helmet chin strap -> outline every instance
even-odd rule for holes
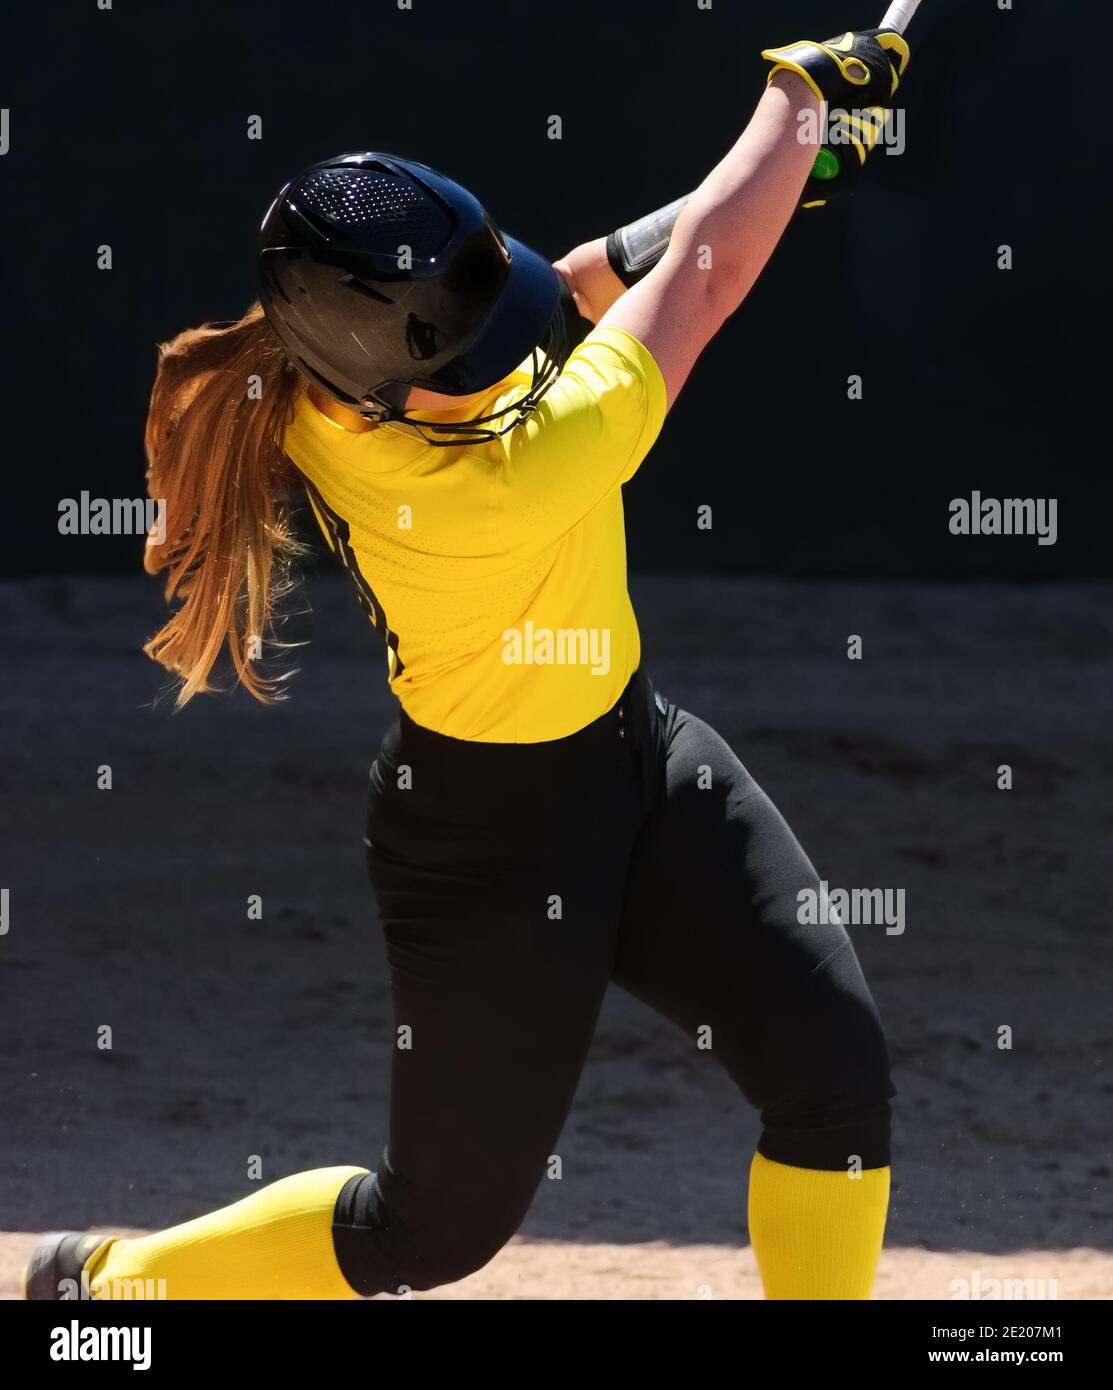
[[[491,442],[508,433],[534,412],[559,375],[570,353],[572,336],[567,307],[563,299],[542,345],[532,351],[533,377],[530,388],[519,400],[501,410],[468,420],[447,422],[414,417],[376,396],[372,398],[375,405],[383,407],[382,412],[362,412],[378,423],[393,423],[411,426],[425,442],[435,447],[453,447],[465,442]],[[452,438],[437,437],[443,434]]]

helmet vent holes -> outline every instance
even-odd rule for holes
[[[323,220],[350,235],[357,233],[367,249],[386,254],[396,254],[400,243],[399,232],[405,230],[404,240],[415,256],[423,259],[431,257],[445,245],[452,233],[452,224],[441,208],[420,188],[391,174],[365,170],[354,170],[350,167],[317,169],[310,173],[298,187],[296,196],[304,211],[315,221]]]

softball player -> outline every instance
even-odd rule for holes
[[[517,1230],[562,1132],[607,985],[613,980],[710,1047],[762,1119],[749,1177],[749,1227],[767,1298],[868,1298],[883,1235],[889,1188],[889,1065],[878,1015],[843,926],[800,924],[797,895],[820,888],[815,870],[776,809],[715,731],[656,692],[640,664],[638,629],[627,592],[622,497],[702,350],[747,295],[798,205],[824,201],[810,176],[817,149],[798,138],[803,113],[887,105],[909,58],[899,34],[867,31],[768,51],[771,79],[744,134],[688,199],[574,251],[555,266],[501,231],[467,190],[424,165],[377,153],[346,155],[312,167],[282,190],[263,221],[259,257],[261,300],[238,323],[187,331],[163,348],[146,431],[151,496],[167,499],[167,534],[148,540],[147,570],[165,573],[176,610],[146,650],[181,679],[180,702],[204,690],[223,646],[244,686],[262,700],[278,692],[253,659],[296,550],[283,509],[291,478],[304,488],[323,534],[350,576],[382,647],[401,711],[373,766],[365,843],[388,953],[395,1027],[388,1143],[376,1171],[347,1165],[291,1175],[218,1212],[143,1238],[59,1234],[39,1244],[24,1278],[28,1298],[104,1297],[152,1278],[174,1299],[333,1298],[433,1288],[479,1270]],[[861,164],[870,142],[845,144],[828,157]],[[578,316],[595,326],[574,346]]]

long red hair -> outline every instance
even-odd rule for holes
[[[281,677],[265,675],[256,662],[264,639],[270,638],[276,602],[291,585],[291,563],[302,549],[292,534],[286,502],[293,471],[281,448],[281,438],[303,383],[255,304],[233,325],[189,328],[161,346],[145,431],[148,492],[164,504],[165,535],[149,535],[143,565],[151,575],[166,571],[165,596],[178,605],[164,626],[144,646],[145,653],[181,679],[176,701],[180,707],[197,694],[213,689],[209,679],[225,646],[238,682],[260,702],[280,698]]]

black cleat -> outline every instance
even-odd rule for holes
[[[47,1235],[34,1248],[22,1277],[23,1299],[28,1300],[66,1301],[83,1297],[82,1271],[86,1262],[99,1247],[113,1237],[66,1232]]]

